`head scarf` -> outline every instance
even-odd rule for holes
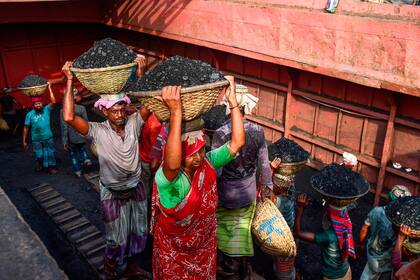
[[[408,188],[402,185],[395,185],[391,190],[389,193],[390,199],[390,200],[394,200],[398,198],[401,198],[406,196],[410,196],[412,195]]]
[[[181,136],[182,146],[182,158],[184,159],[190,156],[198,151],[203,147],[204,147],[206,142],[205,139],[205,135],[203,130],[197,130],[199,131],[194,131],[182,134]]]
[[[236,90],[235,90],[237,102],[239,107],[244,109],[244,113],[247,114],[251,114],[253,108],[256,106],[259,99],[260,98],[256,97],[249,93],[248,88],[245,86],[240,84],[236,84],[235,86]],[[222,105],[226,105],[227,109],[226,110],[226,114],[230,114],[229,104],[225,96],[224,97],[221,103]]]
[[[329,217],[331,221],[331,224],[334,230],[338,240],[339,246],[341,250],[341,258],[343,262],[347,256],[349,256],[355,259],[356,258],[354,245],[354,241],[352,233],[352,223],[348,214],[347,208],[336,208],[331,206],[327,204],[326,209]]]
[[[32,98],[31,96],[31,101],[34,103],[38,102],[42,102],[43,98],[40,96],[33,96]]]
[[[104,109],[108,109],[115,105],[115,104],[123,101],[124,102],[128,104],[132,103],[131,102],[130,98],[125,94],[123,93],[118,93],[120,94],[115,94],[101,95],[101,98],[95,102],[94,107],[101,110]]]

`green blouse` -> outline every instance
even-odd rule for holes
[[[172,181],[168,181],[163,172],[162,166],[160,167],[155,175],[155,179],[160,198],[160,202],[162,206],[168,209],[172,208],[179,204],[185,197],[188,193],[190,189],[190,182],[188,179],[186,174],[181,170],[176,178]],[[217,169],[226,165],[232,161],[235,157],[230,154],[228,147],[228,142],[222,146],[207,153],[206,156],[207,159],[214,168]]]

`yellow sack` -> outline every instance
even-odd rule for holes
[[[286,258],[296,257],[296,246],[293,235],[281,213],[270,199],[265,198],[257,201],[256,208],[251,228],[255,238],[256,242],[264,252],[274,256],[278,256]]]

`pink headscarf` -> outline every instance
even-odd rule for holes
[[[122,101],[128,104],[132,103],[131,102],[130,98],[126,95],[122,93],[118,93],[120,94],[115,94],[101,95],[101,98],[95,102],[94,107],[101,110],[104,109],[108,109],[115,105],[115,104],[120,102]]]
[[[31,96],[31,101],[34,103],[38,102],[42,102],[43,98],[40,96],[33,96],[32,98]]]

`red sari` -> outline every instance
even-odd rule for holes
[[[217,225],[215,212],[217,205],[216,171],[206,158],[203,163],[196,171],[192,179],[190,191],[182,201],[175,207],[170,209],[166,209],[160,204],[156,184],[154,187],[152,201],[152,229],[154,236],[153,261],[153,273],[154,279],[162,279],[166,280],[181,279],[185,280],[188,279],[198,280],[205,279],[216,279],[216,243],[217,239],[216,234]]]

